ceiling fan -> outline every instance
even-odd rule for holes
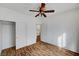
[[[34,12],[38,12],[38,14],[34,16],[36,17],[40,15],[46,17],[47,17],[45,13],[52,13],[56,11],[54,10],[46,10],[45,7],[46,4],[45,3],[41,3],[41,6],[38,11],[36,10],[30,10],[28,11]]]

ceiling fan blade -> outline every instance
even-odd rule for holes
[[[56,12],[54,11],[56,10],[48,10],[43,12],[47,13]]]
[[[34,12],[38,12],[40,11],[34,10],[30,10],[29,11]]]
[[[48,17],[43,13],[41,14],[45,17]]]
[[[35,16],[35,17],[39,16],[40,13]]]

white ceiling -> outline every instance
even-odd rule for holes
[[[29,11],[27,11],[31,9],[38,10],[40,5],[39,3],[3,3],[5,4],[1,3],[0,2],[0,7],[4,7],[15,11],[20,13],[27,14],[28,14]],[[60,12],[61,12],[75,8],[79,8],[79,4],[77,3],[46,3],[46,9],[50,10],[48,9],[53,9],[57,12],[55,13]]]

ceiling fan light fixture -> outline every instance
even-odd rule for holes
[[[39,12],[35,17],[39,16],[41,13],[41,16],[44,15],[42,16],[47,17],[45,13],[54,13],[56,11],[54,10],[45,10],[45,6],[46,4],[45,3],[41,3],[41,8],[40,6],[39,11],[35,10],[30,10],[28,11],[35,12]]]

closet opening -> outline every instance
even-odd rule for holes
[[[12,55],[10,54],[15,53],[16,49],[16,23],[11,21],[4,21],[0,20],[0,36],[1,50],[1,55],[10,55],[8,54]],[[8,48],[9,51],[7,51]]]

